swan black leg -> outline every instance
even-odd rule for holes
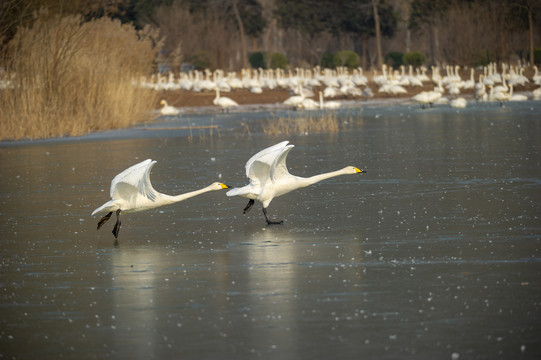
[[[118,236],[120,229],[121,223],[120,218],[120,214],[121,210],[119,208],[116,212],[117,220],[114,227],[112,232],[115,237],[115,239],[119,237]]]
[[[269,220],[268,216],[267,215],[266,208],[263,208],[263,213],[266,219],[267,225],[271,225],[276,224],[276,225],[283,224],[284,221],[283,220],[277,221],[273,221]]]
[[[245,214],[251,209],[255,202],[253,199],[250,199],[248,203],[244,209],[243,210],[243,214]]]
[[[112,215],[112,212],[109,212],[109,213],[101,218],[97,225],[97,229],[99,230],[103,225],[103,224],[109,220]]]

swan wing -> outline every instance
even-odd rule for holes
[[[150,181],[150,173],[152,168],[157,162],[150,159],[147,160],[132,166],[114,177],[111,184],[111,198],[115,199],[119,198],[124,199],[129,199],[138,196],[142,196],[153,201],[157,198],[157,194]]]
[[[279,151],[278,156],[276,156],[270,169],[270,178],[274,183],[279,179],[290,175],[288,171],[286,163],[286,159],[288,154],[294,146],[292,144],[276,151]]]
[[[259,186],[263,186],[271,177],[271,171],[276,159],[279,157],[283,150],[287,147],[288,141],[284,141],[262,150],[250,158],[246,164],[246,175],[250,180],[251,185],[256,187]]]
[[[251,169],[256,161],[261,162],[268,165],[270,174],[270,168],[272,165],[276,156],[279,154],[275,154],[277,150],[284,148],[290,141],[284,141],[267,148],[260,151],[254,155],[247,161],[246,166],[246,176],[251,179],[252,175],[255,171]],[[256,170],[261,170],[260,168]]]

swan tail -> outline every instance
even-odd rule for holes
[[[98,213],[103,212],[110,212],[115,211],[119,208],[112,199],[101,206],[97,208],[92,212],[91,216],[93,216]]]

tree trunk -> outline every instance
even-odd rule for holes
[[[244,27],[240,15],[237,4],[238,0],[232,0],[232,5],[233,9],[238,25],[239,28],[242,52],[242,59],[243,67],[248,69],[247,53],[246,40]]]
[[[534,67],[534,49],[533,28],[533,22],[532,9],[533,5],[531,1],[528,1],[528,15],[529,33],[528,31],[529,39],[529,52],[530,66]]]
[[[381,36],[379,18],[378,10],[377,5],[378,0],[372,0],[373,10],[374,14],[375,30],[376,37],[377,59],[377,64],[378,68],[381,68],[383,63],[382,59],[381,40]]]
[[[411,44],[411,31],[408,29],[406,29],[406,52],[410,52]]]
[[[364,35],[367,33],[363,33],[361,36],[361,65],[363,69],[368,69],[367,62],[367,35]]]

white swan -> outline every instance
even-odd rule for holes
[[[537,66],[534,66],[534,74],[532,78],[533,82],[538,85],[541,85],[541,74],[539,74]]]
[[[426,105],[432,106],[432,104],[436,103],[441,97],[441,93],[437,91],[423,91],[419,93],[412,97],[412,101],[413,101],[420,104],[423,109],[427,106]]]
[[[93,211],[92,216],[100,212],[108,212],[98,223],[98,229],[111,217],[112,213],[116,211],[117,220],[113,230],[113,234],[117,239],[120,228],[120,212],[129,213],[143,211],[170,204],[185,200],[192,197],[206,192],[228,188],[226,185],[216,182],[202,189],[175,196],[167,195],[159,192],[154,189],[150,181],[150,174],[152,168],[156,162],[148,159],[130,167],[114,177],[111,183],[110,193],[111,199],[107,202]]]
[[[540,100],[541,98],[541,87],[536,89],[532,91],[533,98],[535,100]]]
[[[298,89],[297,91],[298,95],[294,95],[290,97],[283,102],[284,105],[293,107],[294,108],[301,107],[301,105],[305,99],[306,98],[306,94],[302,91],[302,87],[301,84],[298,84]]]
[[[488,98],[488,94],[486,93],[486,89],[485,85],[483,81],[484,75],[481,74],[479,77],[479,81],[476,83],[475,88],[475,99],[478,101],[486,101]]]
[[[272,221],[268,218],[266,209],[274,198],[285,194],[297,189],[305,187],[326,179],[340,175],[361,173],[366,172],[353,166],[349,166],[339,170],[306,178],[291,175],[288,171],[286,164],[286,157],[294,145],[288,145],[289,141],[284,141],[259,152],[250,158],[246,164],[246,175],[250,180],[250,184],[243,187],[231,189],[227,192],[227,196],[241,196],[250,199],[243,211],[244,214],[250,210],[254,204],[255,200],[261,202],[263,206],[263,211],[267,224],[280,224],[284,221]]]
[[[422,91],[411,98],[412,101],[417,103],[424,109],[426,105],[431,105],[430,101],[431,99],[429,92],[425,91]]]
[[[168,105],[167,101],[166,100],[162,100],[161,99],[160,104],[164,106],[160,109],[160,112],[162,115],[173,116],[179,115],[180,111],[176,108],[172,106]]]
[[[493,87],[489,85],[490,89],[490,92],[489,99],[493,101],[498,101],[500,105],[500,107],[503,107],[503,103],[509,101],[513,94],[513,88],[512,84],[509,88],[511,89],[510,90],[509,92],[505,91],[501,91],[495,92],[494,87]]]
[[[315,101],[312,99],[306,98],[308,99],[304,99],[302,103],[297,106],[300,108],[302,108],[308,110],[314,110],[319,108],[319,104]]]
[[[231,99],[227,97],[221,97],[220,94],[220,89],[217,87],[215,88],[216,92],[216,96],[213,102],[216,105],[221,107],[222,109],[227,110],[231,107],[238,107],[239,105],[238,103]]]
[[[337,101],[324,101],[323,99],[323,95],[321,91],[319,91],[319,107],[322,109],[336,109],[341,107],[341,103]]]
[[[463,97],[459,97],[450,101],[450,106],[454,108],[465,108],[467,104],[467,102]]]

